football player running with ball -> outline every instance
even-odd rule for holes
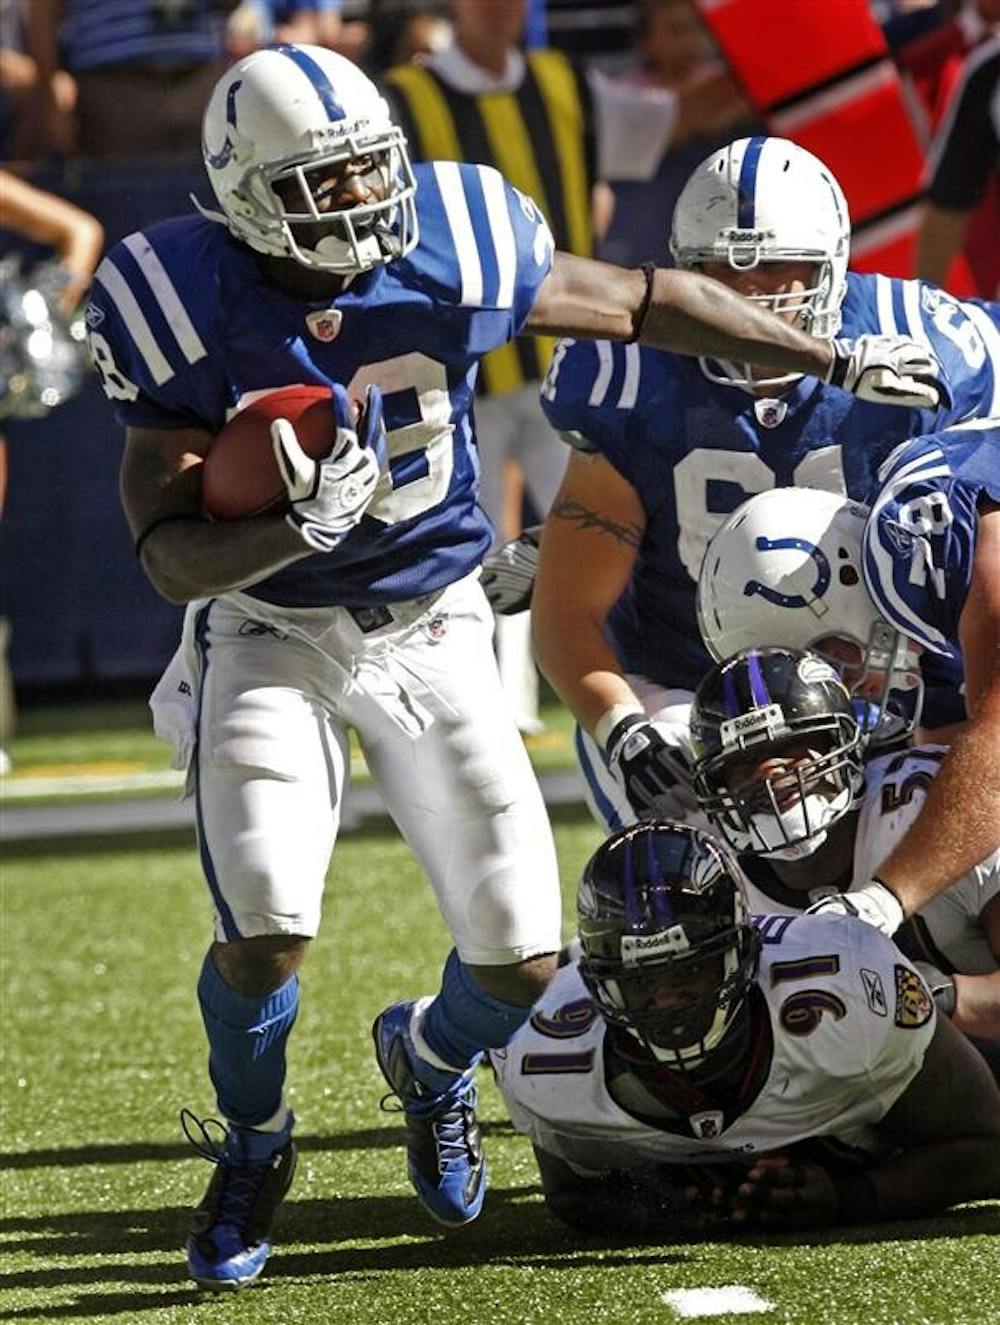
[[[689,825],[657,820],[621,830],[601,846],[584,869],[578,893],[579,958],[559,970],[512,1044],[492,1056],[513,1123],[533,1141],[548,1207],[583,1233],[608,1232],[669,1242],[703,1230],[713,1235],[753,1228],[777,1231],[917,1217],[960,1202],[1000,1195],[1000,1093],[980,1057],[936,1007],[919,974],[886,937],[851,916],[750,916],[738,867],[721,843]]]
[[[318,929],[324,878],[337,834],[352,726],[390,810],[427,874],[454,942],[437,996],[391,1005],[374,1023],[377,1059],[405,1112],[410,1177],[425,1208],[441,1223],[458,1226],[478,1216],[487,1184],[475,1113],[474,1069],[484,1049],[506,1045],[553,972],[561,922],[556,862],[543,804],[497,678],[491,647],[492,616],[476,577],[492,534],[478,503],[471,402],[479,357],[522,331],[645,342],[675,351],[768,362],[889,404],[935,407],[941,397],[936,360],[913,340],[818,340],[699,274],[624,270],[556,253],[539,209],[490,168],[442,161],[411,167],[404,139],[374,86],[352,63],[320,47],[282,46],[257,51],[223,74],[206,109],[202,148],[217,205],[126,237],[102,263],[88,314],[93,359],[126,430],[121,496],[146,574],[165,598],[187,605],[183,676],[160,690],[162,727],[187,693],[195,699],[177,744],[190,750],[201,856],[216,915],[215,940],[203,963],[198,992],[225,1139],[215,1144],[188,1122],[216,1169],[187,1245],[189,1272],[203,1288],[235,1289],[257,1277],[269,1253],[272,1222],[294,1172],[293,1118],[284,1095],[286,1043],[299,1005],[298,970]],[[202,515],[200,466],[229,415],[253,395],[296,383],[330,385],[338,418],[328,457],[310,460],[290,427],[276,426],[273,443],[288,485],[289,513],[213,523]]]

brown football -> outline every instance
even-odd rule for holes
[[[202,501],[205,512],[216,520],[231,520],[281,512],[288,507],[287,493],[272,449],[271,423],[280,417],[290,421],[304,451],[314,458],[329,454],[334,441],[335,421],[329,386],[297,384],[279,388],[255,398],[232,417],[212,441],[202,466]]]

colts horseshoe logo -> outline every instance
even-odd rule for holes
[[[811,601],[823,597],[832,579],[829,560],[819,547],[801,538],[791,537],[772,540],[759,535],[755,543],[756,550],[765,552],[789,549],[796,549],[804,552],[811,557],[816,567],[816,580],[808,597],[800,594],[787,594],[755,580],[746,581],[743,592],[745,596],[759,595],[775,605],[794,609],[807,607]]]

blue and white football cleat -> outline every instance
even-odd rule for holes
[[[442,1093],[434,1093],[415,1078],[412,1063],[418,1057],[409,1030],[413,1002],[398,1002],[376,1017],[373,1034],[379,1067],[401,1105],[406,1121],[409,1177],[424,1208],[439,1223],[454,1227],[464,1225],[480,1215],[486,1191],[486,1163],[475,1113],[476,1095],[472,1067],[456,1079],[453,1087]],[[382,1108],[391,1111],[387,1106],[388,1095],[382,1100]]]
[[[237,1291],[252,1282],[261,1272],[272,1249],[270,1239],[276,1213],[292,1181],[298,1154],[291,1138],[294,1116],[290,1113],[282,1132],[270,1133],[223,1124],[213,1119],[202,1121],[185,1108],[180,1115],[185,1134],[201,1155],[217,1166],[202,1201],[196,1209],[186,1247],[188,1270],[200,1288],[211,1291]],[[213,1123],[224,1134],[221,1140],[213,1139],[208,1130]]]

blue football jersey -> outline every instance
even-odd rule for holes
[[[492,541],[489,522],[476,500],[478,470],[471,405],[479,357],[518,334],[551,267],[553,244],[547,224],[534,204],[489,167],[434,161],[416,167],[420,243],[406,258],[358,278],[337,298],[311,302],[288,297],[267,284],[256,255],[219,225],[194,216],[168,220],[131,235],[114,247],[98,269],[87,314],[91,354],[122,424],[158,428],[197,427],[217,433],[247,395],[295,383],[342,383],[358,398],[372,382],[384,392],[390,466],[362,520],[332,554],[311,556],[277,572],[246,591],[265,600],[289,606],[360,605],[413,598],[453,582],[477,565]]]
[[[953,394],[950,408],[931,411],[869,403],[805,377],[779,399],[757,400],[741,388],[710,382],[695,360],[632,344],[565,340],[558,343],[541,394],[548,420],[574,445],[600,453],[635,489],[645,510],[646,527],[631,581],[608,617],[610,640],[624,668],[667,686],[694,688],[711,663],[699,634],[695,612],[695,586],[706,545],[722,519],[750,496],[776,486],[814,486],[868,500],[875,488],[879,466],[901,441],[966,419],[1000,411],[1000,305],[963,305],[937,288],[922,283],[850,273],[841,334],[850,338],[866,333],[907,334],[930,346],[943,364]]]
[[[864,566],[867,585],[881,613],[900,630],[936,654],[950,654],[958,650],[958,627],[970,583],[977,531],[977,511],[983,501],[1000,503],[1000,420],[982,420],[913,440],[895,449],[878,473],[881,487],[865,529]]]

